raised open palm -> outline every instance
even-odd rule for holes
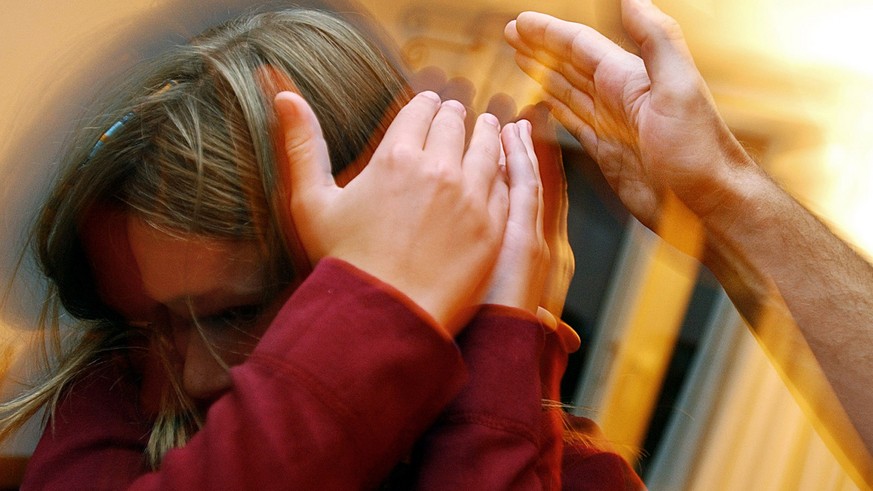
[[[506,27],[507,41],[516,48],[518,65],[542,85],[556,117],[579,141],[600,166],[607,180],[631,212],[650,228],[655,224],[666,196],[671,192],[701,217],[706,215],[722,201],[712,190],[720,179],[730,179],[737,162],[754,165],[718,115],[710,93],[695,66],[677,24],[646,0],[625,0],[622,5],[624,26],[640,48],[640,56],[626,51],[590,27],[560,20],[540,13],[524,12]],[[712,155],[718,155],[722,161],[713,161]]]

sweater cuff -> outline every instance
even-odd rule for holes
[[[495,305],[484,305],[457,339],[470,375],[469,380],[460,394],[452,403],[445,416],[449,418],[468,417],[483,418],[494,421],[502,421],[506,424],[516,427],[519,432],[530,433],[531,437],[538,431],[542,411],[541,402],[540,358],[544,346],[545,332],[536,317],[524,310]]]

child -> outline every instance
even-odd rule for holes
[[[71,148],[66,173],[47,202],[36,229],[37,255],[52,288],[47,314],[61,306],[80,321],[74,341],[40,385],[2,407],[3,429],[9,432],[44,406],[51,416],[27,471],[23,488],[154,489],[364,489],[381,487],[455,488],[473,484],[486,489],[559,487],[561,449],[556,418],[541,406],[542,383],[559,377],[564,353],[536,318],[548,264],[539,171],[528,122],[499,126],[493,115],[480,116],[465,151],[463,106],[428,92],[411,97],[402,75],[353,28],[328,15],[303,9],[249,16],[211,30],[146,67]],[[625,467],[599,467],[598,471],[624,479]]]

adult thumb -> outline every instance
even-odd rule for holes
[[[650,78],[653,83],[667,89],[679,89],[686,86],[689,82],[696,82],[698,72],[681,30],[677,22],[662,11],[649,0],[622,0],[622,15],[623,23],[629,35],[639,47]]]
[[[284,91],[277,94],[274,99],[274,105],[284,143],[283,147],[287,161],[280,173],[286,181],[286,189],[292,192],[298,189],[312,190],[319,187],[334,187],[335,183],[332,174],[327,146],[317,118],[308,103],[298,94],[288,91]]]

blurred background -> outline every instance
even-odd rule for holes
[[[570,227],[578,268],[563,317],[580,332],[584,347],[573,356],[564,383],[564,400],[575,412],[595,419],[653,490],[838,490],[870,487],[869,462],[859,461],[811,412],[743,321],[710,273],[698,261],[666,245],[626,214],[580,147],[566,134],[560,135],[571,190]],[[868,257],[873,257],[873,136],[873,0],[663,0],[655,3],[681,23],[698,65],[733,131],[780,184]],[[27,344],[38,308],[41,285],[33,279],[31,262],[20,256],[28,226],[55,173],[54,163],[67,135],[105,84],[128,66],[237,13],[266,3],[237,0],[133,0],[122,2],[44,0],[39,2],[8,2],[0,19],[0,225],[0,274],[6,298],[0,318],[0,397],[9,397],[31,374]],[[358,2],[294,2],[335,9],[377,31],[413,70],[436,66],[449,77],[463,76],[473,82],[472,107],[482,111],[493,94],[508,93],[520,106],[537,100],[536,88],[514,65],[511,51],[502,41],[503,26],[522,10],[538,10],[595,27],[630,51],[635,48],[622,32],[618,0],[433,0],[365,0]],[[37,436],[32,430],[0,446],[0,489],[13,489]],[[17,281],[5,290],[17,269]]]

